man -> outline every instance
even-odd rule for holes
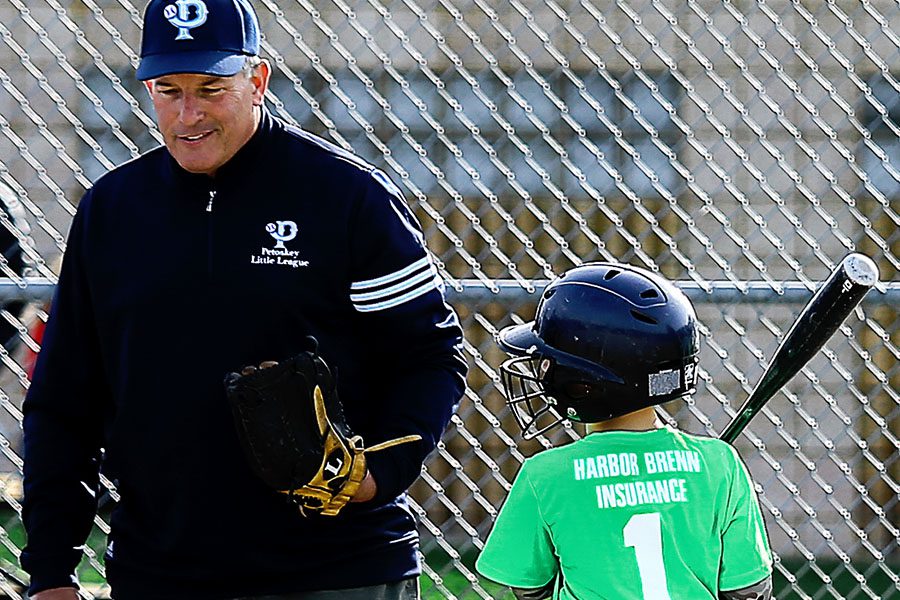
[[[546,287],[534,322],[502,329],[499,344],[514,357],[501,366],[508,401],[526,437],[533,437],[566,419],[587,423],[588,436],[574,443],[537,454],[523,463],[475,567],[486,577],[513,587],[518,599],[540,599],[765,600],[771,597],[771,555],[761,514],[748,472],[732,447],[719,440],[695,436],[661,425],[653,406],[694,393],[700,340],[692,305],[677,287],[647,270],[616,263],[593,263],[574,268]]]
[[[114,482],[121,499],[113,510],[106,561],[107,577],[116,600],[184,598],[401,599],[418,598],[417,524],[404,495],[437,441],[463,392],[465,371],[458,320],[443,298],[442,286],[424,248],[422,230],[388,177],[349,153],[274,118],[262,105],[271,69],[259,56],[259,26],[247,0],[152,0],[146,8],[138,78],[146,82],[165,145],[107,173],[84,195],[74,218],[44,343],[25,405],[25,524],[29,540],[21,556],[34,600],[76,599],[74,571],[96,508],[98,468]],[[254,475],[240,448],[223,386],[224,375],[245,365],[288,358],[304,348],[310,335],[318,339],[318,351],[337,374],[337,385],[349,425],[370,445],[413,434],[423,439],[369,455],[364,485],[337,516],[307,515]]]

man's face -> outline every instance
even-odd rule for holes
[[[235,154],[252,136],[256,128],[258,116],[257,107],[262,104],[269,77],[269,67],[264,61],[248,76],[244,71],[229,77],[219,77],[201,74],[171,74],[146,82],[157,116],[158,124],[168,149],[180,166],[189,172],[212,175]]]

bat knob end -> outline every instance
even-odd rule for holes
[[[845,257],[843,261],[843,267],[848,279],[855,284],[870,287],[874,285],[879,279],[879,274],[877,266],[871,258],[859,253],[852,253]]]

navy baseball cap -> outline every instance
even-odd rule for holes
[[[239,72],[245,64],[245,57],[259,55],[260,36],[257,16],[249,0],[151,0],[145,9],[140,64],[136,72],[138,80],[147,80],[175,73],[193,73],[220,76],[230,76]]]

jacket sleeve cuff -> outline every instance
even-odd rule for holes
[[[30,575],[30,583],[28,589],[29,596],[48,589],[64,587],[78,588],[78,581],[74,571],[73,565],[77,564],[80,558],[80,553],[74,549],[69,552],[61,553],[34,555],[27,546],[20,558],[22,568]]]
[[[77,579],[74,574],[67,576],[62,576],[49,573],[45,575],[32,574],[27,592],[29,597],[33,596],[39,592],[50,589],[67,587],[78,588]]]
[[[376,494],[370,502],[380,504],[388,502],[405,492],[421,473],[422,458],[421,453],[421,441],[400,445],[366,455],[367,467],[374,479],[377,486]]]

